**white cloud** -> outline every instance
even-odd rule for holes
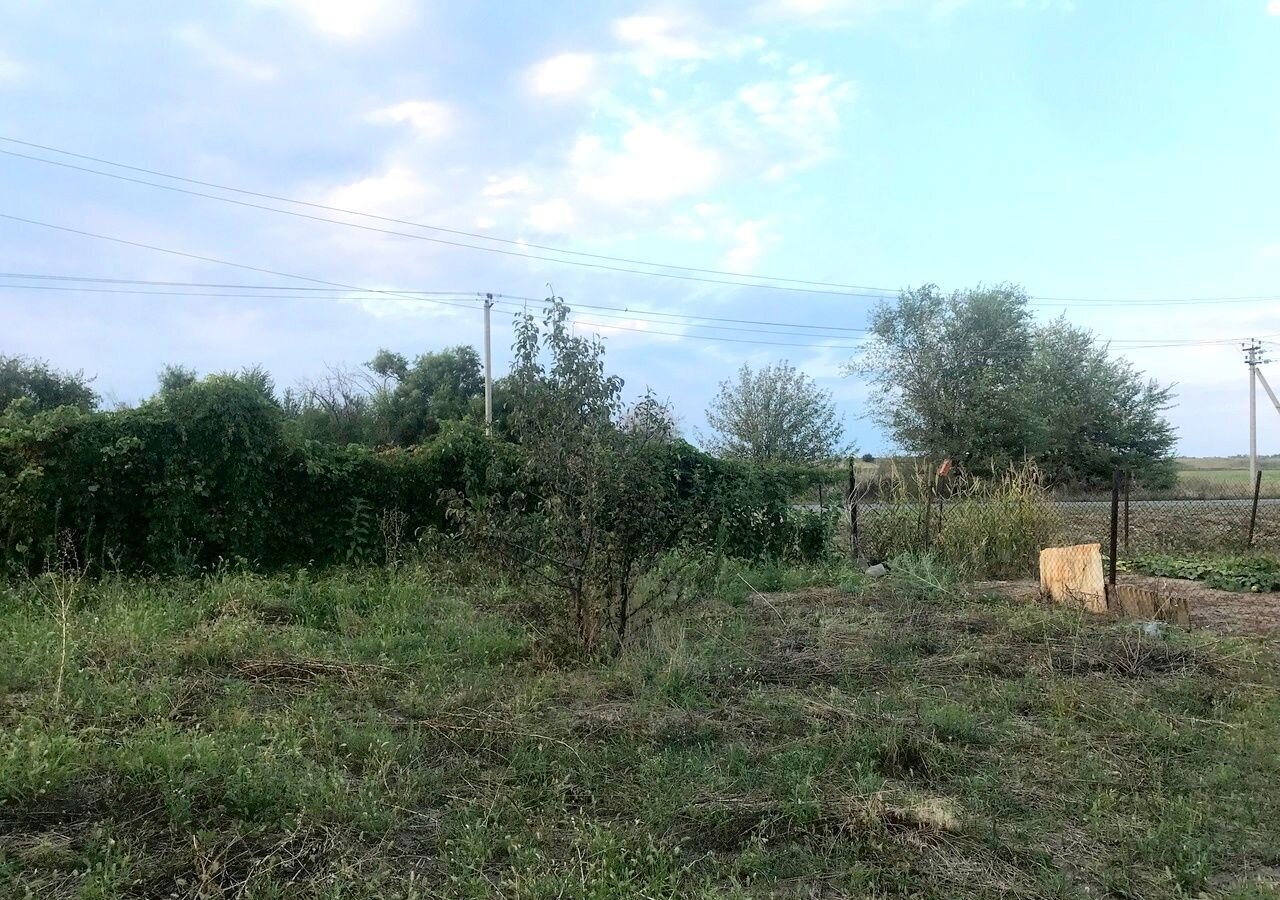
[[[0,87],[17,84],[22,81],[27,72],[27,67],[15,59],[0,51]]]
[[[326,37],[348,41],[359,41],[389,34],[410,23],[416,16],[415,4],[407,0],[258,0],[258,2],[285,10],[298,18],[314,31]]]
[[[378,109],[368,113],[367,120],[376,124],[409,124],[420,136],[433,139],[442,137],[453,131],[456,120],[455,109],[447,103],[429,100],[414,100],[403,102]]]
[[[767,240],[765,232],[766,223],[762,220],[747,220],[740,223],[734,230],[735,244],[724,257],[723,264],[727,270],[739,272],[750,272],[762,254]]]
[[[353,295],[346,295],[340,298],[340,302],[356,305],[371,316],[381,319],[420,316],[449,319],[458,317],[460,313],[459,308],[441,303],[435,303],[396,293],[396,287],[372,288],[371,291],[387,291],[383,293]]]
[[[1273,16],[1280,17],[1280,0],[1270,0],[1266,7],[1266,11],[1269,16]]]
[[[529,209],[527,221],[530,226],[542,232],[566,232],[575,224],[575,217],[573,209],[567,201],[561,198],[555,198],[536,205]]]
[[[431,186],[421,180],[415,171],[407,165],[391,164],[382,173],[357,180],[333,189],[326,194],[325,202],[329,205],[357,211],[386,215],[407,217],[419,213],[423,205],[435,192]]]
[[[652,56],[675,60],[687,60],[704,58],[710,54],[698,41],[688,37],[675,35],[677,24],[663,16],[633,16],[616,20],[613,25],[613,33],[620,42],[633,46]]]
[[[718,150],[702,143],[685,129],[665,127],[652,123],[641,123],[623,133],[616,148],[610,148],[604,139],[596,135],[583,135],[579,137],[571,154],[570,164],[581,192],[603,203],[659,204],[676,198],[706,191],[719,177],[724,166]]]
[[[566,96],[579,94],[593,85],[597,69],[597,61],[594,55],[583,53],[563,53],[538,63],[530,68],[527,74],[529,86],[534,93],[546,96]]]
[[[486,185],[481,191],[482,196],[488,198],[504,198],[516,195],[525,195],[533,192],[535,187],[529,178],[523,174],[517,174],[504,178],[491,176]]]
[[[886,11],[906,5],[907,0],[764,0],[756,6],[756,14],[762,18],[772,20],[780,19],[818,25],[831,23],[846,24],[854,20],[867,18]]]
[[[789,80],[771,80],[747,85],[739,90],[737,100],[753,115],[755,128],[747,127],[741,134],[741,139],[754,143],[759,141],[759,130],[770,134],[791,150],[788,159],[778,160],[766,169],[769,178],[781,177],[796,169],[808,167],[833,155],[841,122],[841,109],[856,95],[853,83],[814,71],[805,64],[791,66]]]
[[[204,63],[239,78],[256,81],[268,81],[274,79],[278,73],[275,66],[246,57],[231,50],[211,36],[206,29],[198,25],[191,24],[179,27],[174,34],[176,38],[191,48]]]

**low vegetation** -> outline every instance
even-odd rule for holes
[[[0,614],[0,896],[51,898],[513,898],[911,896],[918,897],[1267,896],[1257,874],[1280,862],[1274,747],[1280,742],[1280,665],[1264,644],[1172,630],[1160,637],[1046,608],[960,593],[949,569],[926,557],[904,558],[887,581],[868,582],[846,569],[723,566],[700,601],[642,631],[617,659],[574,661],[525,622],[529,592],[439,550],[392,568],[265,575],[225,573],[198,579],[43,576],[2,589]]]
[[[1146,574],[1200,581],[1211,587],[1232,591],[1260,592],[1280,590],[1280,560],[1265,556],[1235,556],[1140,554],[1124,561],[1129,570]]]
[[[597,341],[576,337],[559,300],[540,319],[521,317],[493,436],[476,423],[476,359],[462,347],[410,360],[383,352],[356,381],[341,373],[299,395],[277,396],[264,369],[202,378],[178,366],[164,371],[160,392],[133,409],[100,410],[84,379],[20,360],[0,367],[0,895],[27,898],[253,900],[415,898],[605,898],[1261,896],[1280,859],[1274,749],[1280,741],[1280,659],[1266,642],[1087,620],[1077,613],[967,593],[968,579],[1028,575],[1040,548],[1066,533],[1039,471],[1030,463],[963,465],[940,483],[933,467],[878,483],[853,532],[824,493],[833,470],[809,467],[837,437],[826,398],[816,398],[816,439],[779,454],[776,428],[742,460],[716,458],[678,439],[669,409],[649,395],[627,405]],[[1155,415],[1165,395],[1094,352],[1090,358],[1139,404],[1129,426]],[[788,368],[747,380],[754,407],[774,409],[772,378],[804,394],[809,382]],[[800,491],[824,488],[817,510],[793,502]],[[1149,453],[1162,471],[1164,447],[1137,444],[1124,453]],[[890,562],[877,581],[858,557]],[[1017,320],[1019,298],[997,296]]]
[[[875,485],[875,499],[860,503],[858,552],[872,559],[884,560],[922,549],[968,577],[1016,578],[1035,571],[1039,550],[1052,542],[1060,531],[1060,520],[1036,468],[1030,464],[1010,468],[992,478],[958,476],[942,482],[934,472],[918,466],[893,473],[891,477]]]

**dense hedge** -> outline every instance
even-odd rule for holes
[[[69,407],[34,413],[16,406],[0,417],[0,568],[37,572],[70,546],[79,562],[132,571],[174,572],[231,563],[256,567],[381,561],[389,539],[410,541],[424,529],[449,530],[448,502],[455,496],[482,503],[487,495],[531,487],[514,483],[519,447],[486,437],[474,424],[449,423],[431,443],[412,448],[383,450],[289,439],[278,407],[260,392],[236,379],[213,377],[170,392],[135,409],[87,413]],[[736,556],[816,555],[825,539],[824,524],[791,515],[788,501],[797,475],[716,460],[683,442],[656,446],[658,476],[649,489],[670,492],[680,513],[672,524],[672,542],[719,549]]]

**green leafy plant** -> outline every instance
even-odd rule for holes
[[[1233,591],[1262,592],[1280,590],[1280,560],[1262,556],[1178,556],[1163,554],[1142,554],[1121,562],[1127,570],[1152,575],[1200,581],[1211,587]]]

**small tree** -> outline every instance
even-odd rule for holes
[[[517,320],[513,367],[508,383],[510,394],[509,437],[517,443],[521,462],[517,480],[525,489],[500,499],[474,504],[465,512],[469,532],[519,572],[540,578],[549,588],[555,606],[564,601],[578,646],[588,653],[607,645],[619,651],[643,605],[637,605],[636,586],[641,577],[653,570],[680,533],[675,507],[676,478],[660,452],[669,439],[669,415],[651,395],[629,409],[621,402],[622,379],[605,373],[602,343],[571,334],[567,307],[557,297],[545,313],[542,330],[530,315]]]
[[[722,456],[756,462],[814,463],[829,460],[841,452],[842,428],[831,393],[818,388],[810,377],[784,361],[755,372],[745,363],[739,370],[735,379],[721,382],[718,394],[707,411],[707,420],[714,433],[707,443],[710,450]]]

